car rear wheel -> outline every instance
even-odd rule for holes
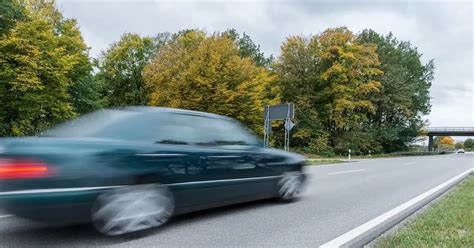
[[[150,228],[157,227],[167,222],[172,215],[174,208],[174,201],[171,193],[168,188],[159,185],[151,184],[141,185],[125,187],[112,190],[98,197],[92,209],[92,221],[95,228],[100,232],[106,235],[113,236],[137,231]]]
[[[279,199],[286,202],[290,202],[295,200],[298,198],[302,188],[303,184],[303,177],[304,179],[302,172],[298,171],[290,171],[292,172],[287,172],[283,173],[281,178],[278,182],[278,191]]]

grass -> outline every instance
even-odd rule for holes
[[[310,165],[314,165],[331,164],[339,163],[343,163],[346,161],[335,159],[307,159],[308,164]]]
[[[406,226],[401,228],[394,233],[382,238],[375,243],[374,246],[383,248],[388,247],[474,247],[474,176],[470,176],[469,178],[458,186],[446,196],[432,206],[407,224]]]
[[[408,151],[404,152],[385,153],[379,154],[372,154],[371,156],[365,155],[352,155],[351,158],[354,159],[360,159],[381,158],[391,158],[395,157],[414,156],[423,156],[440,155],[452,153],[453,152],[442,152],[436,151],[438,152],[416,151]],[[308,158],[308,160],[345,160],[349,158],[346,156],[323,156],[315,154],[301,153],[302,154]]]

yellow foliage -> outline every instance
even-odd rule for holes
[[[233,117],[247,124],[254,130],[260,133],[262,132],[263,110],[265,105],[279,103],[279,91],[273,85],[275,78],[267,69],[255,65],[253,61],[248,58],[241,58],[238,49],[231,39],[223,35],[215,35],[207,36],[201,31],[189,31],[177,37],[157,52],[152,62],[144,69],[144,77],[149,94],[149,105],[188,109],[209,112]]]
[[[444,145],[454,146],[455,142],[455,141],[452,137],[448,136],[444,136],[440,138],[439,143],[439,144]]]

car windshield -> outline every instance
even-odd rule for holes
[[[79,118],[62,124],[44,133],[40,136],[57,137],[88,137],[118,139],[132,141],[143,141],[163,144],[184,145],[218,146],[235,145],[255,145],[259,144],[258,139],[248,132],[240,123],[228,119],[212,118],[197,115],[166,112],[155,112],[151,113],[134,111],[118,110],[101,110],[83,116]]]

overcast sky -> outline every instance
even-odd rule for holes
[[[152,35],[162,32],[176,32],[183,29],[197,28],[212,32],[234,28],[241,32],[246,32],[262,49],[268,55],[278,56],[281,43],[290,35],[307,35],[321,32],[330,27],[345,26],[357,33],[364,29],[369,28],[383,34],[391,32],[399,39],[411,41],[423,54],[423,62],[434,59],[436,67],[434,80],[431,91],[432,103],[432,113],[427,117],[432,126],[474,126],[474,79],[473,18],[474,6],[473,1],[303,1],[175,1],[131,0],[127,1],[99,0],[58,0],[58,6],[66,17],[77,19],[85,41],[90,48],[91,56],[96,57],[114,41],[117,41],[124,32],[131,32],[146,35]]]

